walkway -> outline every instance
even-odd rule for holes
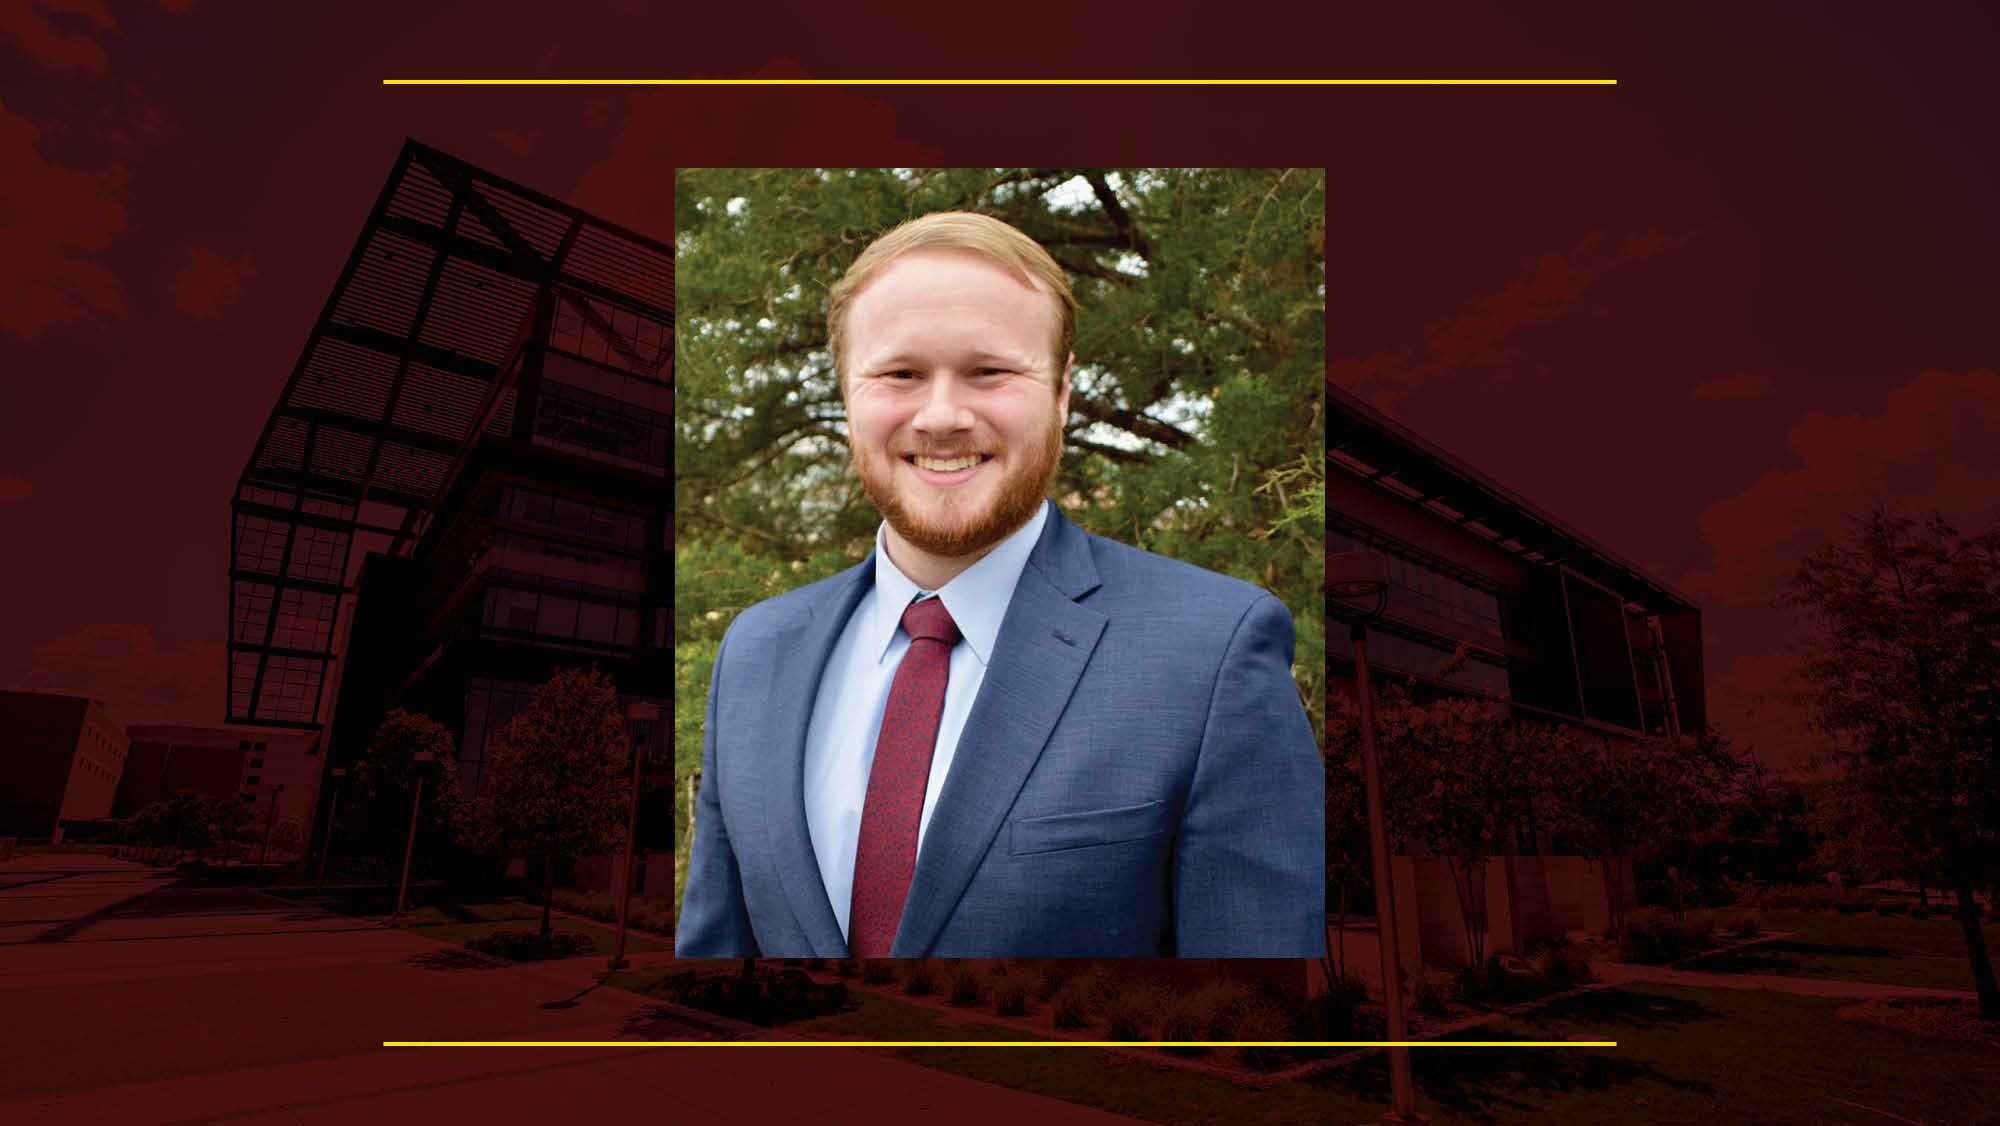
[[[468,956],[464,950],[240,888],[207,887],[167,872],[91,854],[26,854],[0,866],[0,1005],[13,1032],[0,1063],[0,1122],[360,1122],[445,1121],[494,1113],[503,1121],[667,1114],[688,1121],[812,1119],[819,1123],[900,1121],[928,1113],[964,1122],[1110,1123],[1130,1120],[857,1050],[797,1048],[383,1049],[383,1040],[590,1040],[719,1039],[741,1034],[707,1017],[595,983],[600,958],[516,966]]]

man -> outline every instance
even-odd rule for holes
[[[1038,244],[998,219],[942,212],[905,223],[866,248],[830,294],[829,341],[848,417],[852,464],[883,518],[875,551],[854,569],[744,610],[719,648],[708,699],[703,776],[676,950],[683,956],[1318,956],[1324,952],[1322,764],[1290,673],[1294,631],[1284,605],[1257,587],[1081,532],[1047,502],[1067,419],[1076,305],[1062,270]]]

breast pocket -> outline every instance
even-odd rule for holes
[[[1165,801],[1156,800],[1138,805],[1011,820],[1009,832],[1009,855],[1019,856],[1094,847],[1145,839],[1164,833]]]

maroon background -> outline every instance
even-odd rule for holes
[[[2000,465],[1994,322],[2000,241],[1995,16],[1973,4],[1905,11],[1801,6],[1624,12],[1607,5],[1411,7],[1396,25],[1348,11],[1278,17],[1250,5],[1159,4],[1112,16],[1041,1],[945,17],[929,4],[899,16],[838,17],[825,5],[718,5],[669,16],[639,4],[353,4],[306,16],[288,5],[17,0],[0,8],[0,541],[0,684],[99,693],[127,723],[220,718],[226,496],[404,136],[412,136],[663,238],[671,233],[671,170],[678,165],[795,163],[1294,164],[1329,168],[1329,364],[1337,381],[1703,602],[1708,615],[1712,715],[1780,758],[1797,750],[1781,707],[1744,710],[1780,685],[1785,629],[1767,605],[1790,562],[1876,496],[1978,516]],[[384,89],[383,76],[947,76],[1615,77],[1617,88],[1049,89]]]

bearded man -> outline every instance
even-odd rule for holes
[[[1294,636],[1287,608],[1254,586],[1080,531],[1048,501],[1068,412],[1077,306],[1061,267],[1033,240],[996,218],[946,211],[903,223],[866,248],[830,293],[829,336],[857,475],[883,517],[874,552],[856,568],[744,610],[721,642],[707,700],[703,777],[676,949],[682,957],[1046,957],[1107,956],[1317,957],[1324,953],[1323,768],[1290,671]]]

